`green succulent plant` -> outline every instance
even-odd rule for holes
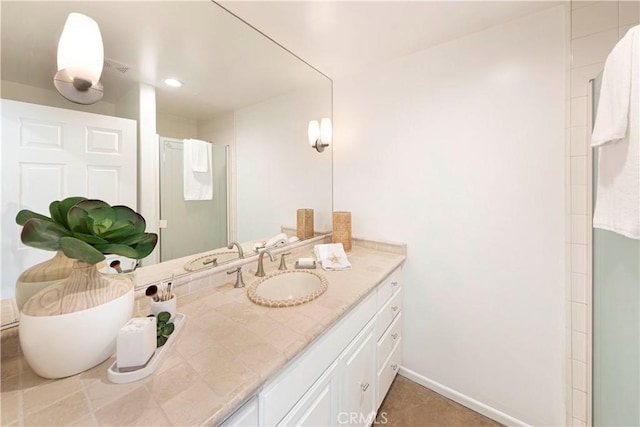
[[[28,210],[21,210],[16,217],[16,222],[23,227],[20,240],[26,245],[44,250],[55,251],[61,250],[66,256],[91,264],[95,264],[105,259],[105,254],[115,254],[134,259],[140,259],[149,255],[156,246],[158,237],[156,233],[145,233],[146,223],[142,216],[126,206],[112,206],[101,200],[78,197],[70,197],[60,201],[53,201],[49,207],[51,218]]]
[[[169,337],[174,331],[175,327],[174,323],[169,322],[171,315],[169,312],[159,312],[156,319],[157,325],[157,346],[158,348],[162,346],[167,342]],[[151,314],[146,317],[152,317],[155,315]]]

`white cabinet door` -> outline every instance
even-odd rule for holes
[[[340,391],[340,401],[341,405],[338,420],[340,425],[366,426],[370,425],[375,415],[375,386],[376,376],[374,360],[376,341],[374,335],[374,321],[372,320],[343,354],[340,359],[341,384]]]
[[[338,405],[338,372],[337,363],[334,362],[305,395],[279,425],[284,426],[324,426],[328,427],[337,425]]]
[[[20,228],[15,222],[16,213],[22,209],[29,209],[47,215],[50,202],[70,196],[82,196],[101,199],[111,204],[124,204],[136,210],[137,186],[137,121],[2,99],[1,103],[2,119],[1,145],[2,185],[1,208],[2,213],[1,234],[2,243],[1,260],[2,298],[13,298],[13,288],[19,274],[27,268],[52,257],[52,253],[24,246],[20,241]]]
[[[220,424],[220,427],[254,427],[258,425],[258,408],[257,397],[253,397]]]

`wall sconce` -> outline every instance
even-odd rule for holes
[[[308,131],[308,139],[311,147],[316,149],[319,152],[323,152],[325,147],[328,147],[332,141],[332,126],[330,118],[323,118],[320,123],[315,120],[309,122]]]
[[[103,97],[103,88],[99,80],[102,72],[104,61],[104,54],[102,37],[97,22],[87,16],[79,13],[71,13],[67,18],[58,44],[57,59],[58,72],[54,76],[54,85],[60,94],[67,99],[78,104],[92,104],[98,102]]]

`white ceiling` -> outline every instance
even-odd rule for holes
[[[261,31],[331,78],[363,69],[374,64],[409,54],[560,4],[562,1],[452,1],[448,0],[434,1],[224,1],[217,2]]]
[[[67,16],[71,12],[84,13],[97,21],[103,38],[105,58],[129,66],[125,75],[113,68],[105,68],[101,78],[104,89],[104,101],[114,103],[139,82],[155,86],[159,109],[165,112],[198,119],[209,118],[219,113],[238,109],[327,79],[209,0],[154,1],[13,1],[1,0],[1,71],[3,80],[49,90],[53,90],[52,79],[57,70],[56,57],[58,41]],[[161,83],[165,77],[176,77],[185,83],[181,89],[170,88]]]
[[[286,92],[320,79],[311,69],[207,0],[153,1],[1,1],[0,5],[2,22],[1,70],[3,79],[43,88],[52,88],[51,79],[56,70],[55,58],[58,39],[67,14],[71,11],[86,13],[98,21],[103,35],[106,57],[131,67],[125,76],[113,70],[104,70],[101,80],[105,88],[105,101],[113,102],[137,81],[157,86],[158,102],[167,110],[196,118],[210,117],[219,112],[233,110]],[[331,78],[421,50],[558,4],[545,1],[452,1],[223,1],[217,2]],[[171,75],[185,80],[185,87],[178,91],[164,87],[159,80]]]

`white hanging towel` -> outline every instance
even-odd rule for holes
[[[630,238],[640,239],[640,137],[639,133],[640,109],[640,25],[630,29],[614,48],[607,58],[603,74],[601,90],[591,143],[592,147],[599,147],[598,181],[593,223],[593,227],[612,231]]]
[[[193,139],[185,139],[183,142],[183,186],[184,200],[212,200],[213,194],[213,177],[211,165],[212,159],[211,143],[204,141]]]

